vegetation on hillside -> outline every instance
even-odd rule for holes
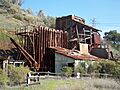
[[[21,7],[20,7],[24,1],[25,0],[1,0],[0,3],[0,20],[4,22],[0,22],[0,30],[1,28],[4,29],[8,30],[10,29],[15,30],[16,26],[17,27],[28,25],[30,24],[35,25],[41,25],[53,28],[55,27],[55,17],[47,16],[45,14],[42,10],[40,10],[37,16],[35,16],[31,8],[26,9],[28,10],[21,9]]]
[[[24,2],[24,0],[0,0],[0,43],[2,43],[0,46],[0,49],[8,49],[13,47],[13,45],[11,45],[11,43],[8,37],[6,36],[12,36],[13,39],[14,37],[17,38],[14,34],[15,33],[8,33],[11,31],[15,31],[17,27],[18,29],[22,26],[30,25],[34,26],[35,24],[35,26],[39,25],[46,26],[52,28],[56,27],[55,26],[55,17],[50,16],[46,16],[43,10],[40,10],[38,14],[39,15],[34,15],[34,14],[31,8],[29,8],[26,10],[22,9],[21,6]],[[4,41],[6,43],[3,43]]]

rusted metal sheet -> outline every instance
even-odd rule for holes
[[[101,39],[99,34],[98,33],[94,33],[94,44],[100,45],[99,44],[101,43]]]
[[[76,52],[75,50],[75,52],[69,49],[58,47],[51,47],[51,49],[55,50],[56,53],[63,55],[67,57],[68,57],[78,60],[101,60],[101,59],[95,56],[88,54],[81,54],[81,52],[79,51]]]
[[[40,67],[39,68],[40,71],[50,71],[54,72],[54,67],[55,63],[53,57],[54,59],[54,55],[50,57],[49,55],[53,53],[48,49],[51,47],[59,47],[57,46],[66,48],[68,47],[67,44],[68,46],[67,41],[67,34],[68,36],[67,32],[63,32],[62,30],[57,30],[45,27],[40,26],[38,27],[34,27],[33,30],[29,31],[31,30],[26,30],[26,29],[21,31],[17,31],[19,32],[15,34],[20,35],[23,37],[24,37],[24,45],[23,45],[25,50],[28,52],[37,63]]]

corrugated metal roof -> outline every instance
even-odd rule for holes
[[[73,51],[65,48],[57,47],[52,47],[50,48],[55,50],[55,53],[61,54],[68,57],[78,60],[99,60],[101,59],[97,57],[89,54],[81,54],[80,51]]]

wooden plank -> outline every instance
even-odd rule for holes
[[[26,33],[24,33],[24,38],[25,42],[24,43],[26,49],[27,47],[28,52],[34,57],[38,64],[40,64],[40,71],[49,70],[53,70],[54,60],[53,61],[54,57],[55,56],[50,57],[48,53],[49,53],[48,50],[49,47],[62,47],[67,48],[68,42],[68,36],[67,32],[63,32],[62,30],[58,31],[60,30],[51,29],[46,27],[39,26],[41,27],[35,27],[34,30],[33,29],[30,33],[29,31]],[[30,51],[31,46],[32,48]],[[28,38],[27,36],[28,33]],[[32,54],[33,52],[33,56]],[[52,52],[51,53],[52,55]]]

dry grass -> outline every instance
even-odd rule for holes
[[[72,81],[72,83],[66,84],[59,86],[57,90],[120,90],[120,87],[119,82],[118,84],[115,80],[111,79],[83,79],[81,80],[82,79],[78,80]]]
[[[58,86],[56,90],[84,90],[86,85],[85,85],[84,81],[74,80],[66,80],[66,82],[62,85],[59,86],[59,88]]]
[[[40,85],[35,85],[27,87],[17,87],[7,88],[4,90],[120,90],[120,83],[117,83],[115,80],[111,79],[95,79],[86,78],[82,79],[75,79],[59,80],[40,80]]]
[[[87,90],[120,90],[120,87],[119,82],[118,84],[115,80],[111,79],[92,79],[90,80],[91,79],[85,81],[86,84],[87,82],[87,87],[88,85]],[[90,88],[92,89],[89,89]]]

